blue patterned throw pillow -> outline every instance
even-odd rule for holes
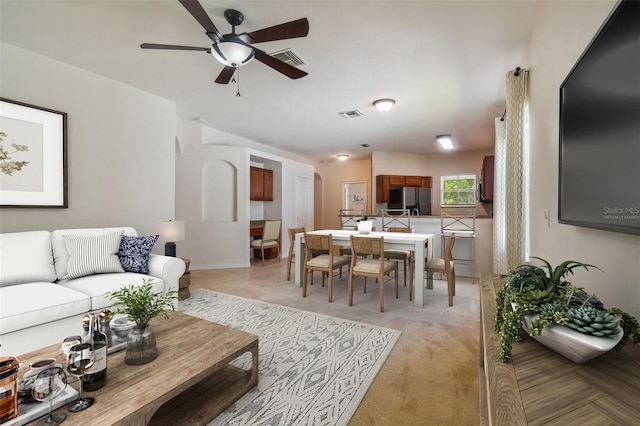
[[[149,255],[154,245],[158,238],[158,235],[141,237],[135,237],[123,235],[121,240],[119,252],[119,258],[122,266],[125,271],[129,272],[144,273],[148,273],[148,261]]]

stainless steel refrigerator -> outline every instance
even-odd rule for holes
[[[409,210],[411,215],[431,215],[432,196],[430,188],[404,187],[402,188],[393,188],[389,190],[389,196],[388,209],[401,210]],[[402,214],[399,210],[396,214]]]

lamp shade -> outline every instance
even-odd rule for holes
[[[227,66],[234,67],[234,68],[242,66],[250,62],[254,56],[254,52],[253,48],[234,42],[221,42],[213,45],[211,51],[212,55],[220,62]]]
[[[159,224],[159,230],[160,238],[165,241],[168,242],[183,241],[185,238],[185,222],[181,220],[170,220],[168,221],[161,221]]]

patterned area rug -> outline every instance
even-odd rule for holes
[[[214,426],[231,425],[346,425],[401,334],[399,331],[379,327],[202,289],[194,289],[190,298],[179,302],[178,310],[187,314],[259,335],[259,384],[210,423]],[[251,361],[248,355],[235,360],[234,365],[246,369],[250,368]]]

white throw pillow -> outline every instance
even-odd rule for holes
[[[51,233],[47,231],[27,231],[29,232],[6,233],[0,234],[0,287],[4,286],[34,282],[52,282],[56,280],[51,244]]]
[[[122,235],[122,231],[96,236],[70,235],[62,235],[69,255],[67,267],[67,275],[62,279],[71,279],[98,273],[105,273],[124,272],[119,259],[118,254]]]

